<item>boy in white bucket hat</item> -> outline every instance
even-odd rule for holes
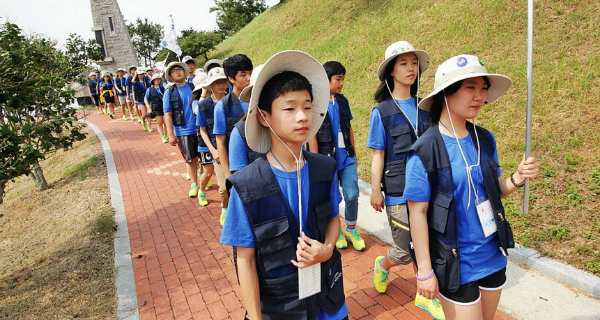
[[[491,320],[494,316],[500,297],[502,288],[506,282],[507,249],[514,247],[513,237],[501,200],[523,186],[525,179],[536,177],[539,166],[534,158],[523,159],[514,173],[502,180],[494,136],[491,132],[468,121],[475,118],[483,106],[496,100],[511,86],[511,80],[506,76],[488,73],[482,61],[474,55],[458,55],[447,60],[439,66],[436,72],[434,89],[418,106],[430,110],[432,125],[412,147],[406,170],[406,185],[404,195],[408,202],[412,238],[418,271],[416,275],[418,293],[430,299],[439,296],[447,319],[478,319]]]
[[[189,56],[184,56],[182,60],[183,63],[187,65],[188,70],[187,82],[191,84],[193,82],[195,75],[195,71],[198,65],[198,60]]]
[[[214,108],[218,101],[225,96],[225,91],[230,84],[221,67],[212,69],[194,89],[194,102],[197,110],[196,115],[196,127],[198,127],[198,149],[200,162],[203,171],[200,177],[200,184],[199,203],[202,207],[208,205],[206,198],[205,191],[212,175],[215,170],[213,163],[219,160],[218,153],[216,149],[216,139],[212,132],[214,124]],[[222,206],[226,194],[225,177],[221,170],[217,173],[217,177],[219,188],[219,194]],[[205,92],[211,92],[210,96],[204,98],[200,95]],[[200,75],[197,75],[194,81],[200,80]]]
[[[227,217],[222,232],[221,243],[237,247],[237,264],[243,303],[251,319],[284,319],[293,315],[295,319],[345,319],[348,314],[344,296],[340,255],[335,247],[340,225],[337,215],[340,198],[337,182],[335,161],[329,157],[304,151],[302,147],[318,130],[327,110],[328,90],[327,76],[319,62],[309,55],[300,51],[284,51],[276,54],[267,61],[258,76],[252,90],[245,129],[249,147],[266,155],[229,177],[228,181],[233,185]],[[305,277],[313,277],[321,281],[311,281]]]

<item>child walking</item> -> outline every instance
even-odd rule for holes
[[[329,157],[304,151],[302,147],[318,130],[327,109],[327,77],[319,62],[307,54],[299,51],[284,51],[274,55],[266,62],[253,87],[245,128],[248,144],[254,151],[267,154],[229,177],[228,181],[233,185],[227,217],[221,236],[221,243],[237,247],[237,265],[242,299],[249,319],[347,319],[348,311],[345,302],[340,255],[335,246],[340,226],[338,215],[339,195],[335,161]],[[308,273],[319,279],[316,283],[307,279]]]
[[[157,72],[158,73],[153,74],[150,80],[152,86],[146,90],[144,100],[147,112],[148,110],[152,116],[156,118],[157,122],[157,128],[161,137],[163,143],[169,142],[168,141],[166,129],[164,122],[163,101],[164,89],[161,85],[163,79],[161,74]],[[148,123],[147,128],[149,132],[152,132],[151,126],[151,122],[149,119]]]

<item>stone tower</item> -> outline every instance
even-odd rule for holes
[[[113,72],[118,68],[127,68],[132,65],[138,65],[139,62],[124,20],[117,2],[117,0],[90,0],[94,28],[91,30],[95,32],[95,37],[97,42],[102,48],[105,60],[96,62],[104,69]]]

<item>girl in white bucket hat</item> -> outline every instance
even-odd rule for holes
[[[420,102],[419,107],[430,109],[432,126],[413,146],[406,169],[406,185],[404,195],[408,201],[411,231],[418,270],[416,275],[418,292],[428,298],[439,297],[447,319],[478,319],[491,320],[495,314],[502,288],[506,282],[507,249],[514,247],[514,242],[501,200],[523,186],[526,178],[536,178],[539,167],[534,157],[523,159],[516,170],[507,178],[501,178],[495,139],[491,132],[468,121],[475,118],[483,106],[496,100],[511,86],[511,80],[506,76],[488,73],[482,61],[474,55],[458,55],[447,60],[439,66],[436,72],[433,92]]]
[[[367,146],[373,150],[371,181],[372,185],[371,206],[377,211],[381,211],[385,208],[393,238],[394,245],[389,249],[386,255],[376,257],[374,262],[373,281],[376,290],[380,293],[386,292],[389,271],[393,266],[411,264],[412,260],[409,252],[410,240],[410,233],[407,204],[404,193],[406,159],[412,145],[429,127],[429,113],[417,107],[419,98],[417,96],[421,74],[428,68],[430,59],[427,52],[415,48],[407,41],[399,41],[390,45],[385,51],[384,59],[377,70],[380,83],[375,94],[375,99],[378,103],[373,109],[370,120],[370,126]],[[417,294],[415,300],[415,305],[427,311],[437,319],[444,319],[443,312],[437,300],[429,300]]]
[[[298,319],[345,319],[348,314],[344,295],[340,255],[335,246],[340,226],[338,210],[340,196],[337,181],[335,160],[323,155],[303,151],[302,147],[318,130],[327,111],[329,86],[325,71],[317,60],[302,51],[284,51],[274,55],[265,63],[252,88],[245,129],[248,144],[254,151],[266,154],[227,179],[233,185],[227,215],[221,236],[221,243],[237,247],[237,262],[242,299],[250,319],[285,319],[291,315]]]

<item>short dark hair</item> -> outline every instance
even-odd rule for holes
[[[265,84],[259,96],[258,107],[262,110],[271,113],[272,105],[273,101],[279,97],[291,91],[295,91],[308,90],[312,102],[313,98],[312,87],[309,81],[302,75],[296,72],[290,71],[285,71],[270,78]]]
[[[223,65],[224,71],[226,76],[234,79],[238,71],[249,71],[253,70],[253,66],[252,62],[246,55],[242,54],[237,54],[228,58],[223,61]]]
[[[327,61],[327,62],[323,64],[323,66],[325,70],[328,77],[328,80],[331,81],[331,78],[336,75],[344,75],[346,74],[346,70],[345,68],[340,62],[336,61]]]
[[[443,90],[436,94],[433,98],[432,104],[430,110],[430,120],[433,125],[439,123],[444,104],[445,98],[443,97],[451,95],[457,92],[461,87],[464,81],[465,80],[460,80],[450,85]],[[489,80],[485,75],[483,78],[489,88],[491,84]]]

